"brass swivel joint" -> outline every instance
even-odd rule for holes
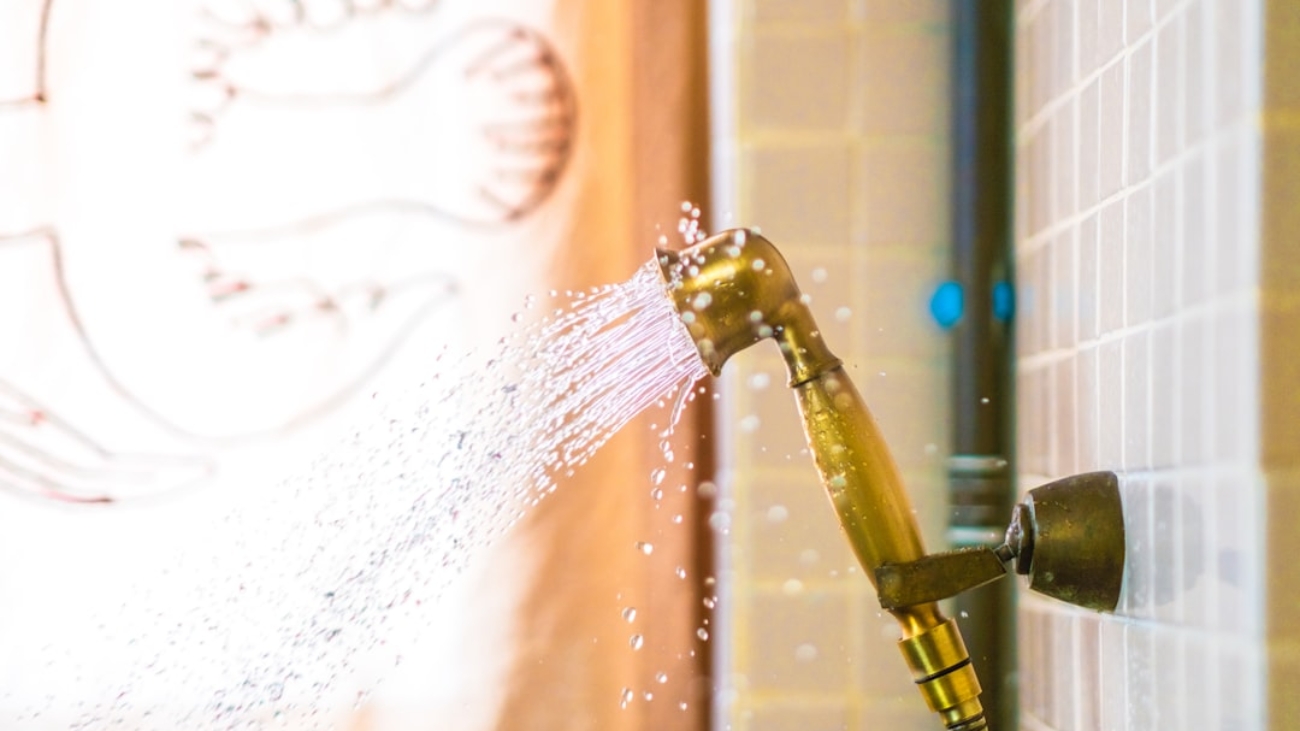
[[[803,420],[805,435],[821,479],[855,553],[874,585],[880,566],[915,563],[926,556],[918,528],[896,466],[870,412],[840,363],[827,347],[783,257],[769,241],[751,230],[729,230],[678,252],[657,251],[667,290],[705,363],[716,376],[729,356],[765,338],[775,339],[784,358]],[[945,618],[934,600],[887,608],[903,628],[900,646],[914,679],[930,708],[941,716],[946,728],[958,731],[976,731],[988,728],[979,698],[981,688],[955,621]]]

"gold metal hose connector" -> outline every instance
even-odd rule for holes
[[[877,567],[917,561],[926,555],[914,515],[894,461],[862,397],[824,341],[783,257],[768,240],[750,230],[731,230],[677,252],[658,250],[658,259],[668,292],[708,368],[716,376],[729,356],[764,339],[775,339],[783,355],[803,420],[805,435],[821,479],[856,555],[874,586]],[[902,626],[900,646],[923,696],[949,729],[972,731],[987,728],[979,698],[980,687],[956,624],[942,615],[935,601],[888,609]]]

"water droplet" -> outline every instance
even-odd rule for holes
[[[763,390],[769,387],[771,380],[770,375],[764,372],[758,372],[751,375],[748,380],[749,387],[754,390]]]
[[[960,617],[963,618],[969,618],[969,614],[967,610],[962,610],[960,613]]]
[[[696,635],[702,640],[706,641],[709,639],[709,635],[708,630],[702,627],[697,629]]]
[[[620,696],[620,707],[625,709],[634,699],[634,692],[629,688],[624,687]]]
[[[713,597],[705,597],[701,600],[704,606],[709,609],[714,609],[716,606],[716,599]]]
[[[651,474],[651,480],[653,485],[660,485],[663,481],[666,475],[666,470],[662,468],[654,470]]]
[[[697,488],[697,492],[700,497],[704,499],[711,499],[716,497],[718,493],[716,484],[711,481],[706,480],[701,482]]]
[[[642,635],[638,634],[634,634],[629,639],[629,646],[634,650],[640,650],[644,644],[644,639]]]
[[[646,542],[637,542],[635,545],[640,552],[646,555],[651,555],[654,550],[653,544]]]
[[[680,711],[686,711],[689,705],[685,702],[679,702],[678,706]]]
[[[653,500],[658,501],[662,500],[664,495],[664,491],[660,488],[653,488],[650,494]]]
[[[622,610],[621,616],[625,621],[630,623],[634,621],[637,615],[637,610],[633,607],[627,607]]]
[[[680,580],[685,580],[687,573],[684,568],[679,566],[675,570],[675,574]]]
[[[655,677],[656,681],[660,684],[665,684],[668,679],[667,673],[663,672],[659,672]]]
[[[653,693],[649,691],[643,692],[643,696],[646,701],[650,701],[653,700]]]
[[[761,424],[761,421],[757,415],[752,415],[752,414],[742,418],[739,423],[740,431],[747,433],[752,433],[758,430]]]
[[[761,271],[765,269],[766,265],[763,259],[758,258],[753,261],[752,266],[753,270],[757,271]]]
[[[731,518],[728,513],[721,511],[716,511],[710,515],[709,522],[710,527],[715,531],[724,535],[728,533],[731,525]]]
[[[693,206],[689,201],[683,201],[681,205],[681,211],[684,213],[689,213]]]
[[[788,511],[786,507],[778,504],[770,507],[767,512],[767,520],[771,523],[777,524],[785,521],[788,517]]]
[[[701,311],[707,308],[712,302],[712,295],[708,292],[701,292],[696,295],[692,303],[692,307],[697,311]]]
[[[983,404],[988,404],[990,403],[990,399],[988,397],[984,397],[980,399],[980,403]]]
[[[848,321],[851,317],[852,313],[850,308],[846,306],[841,306],[835,310],[834,316],[837,321],[842,322]]]
[[[825,283],[827,281],[828,275],[826,268],[822,267],[815,267],[811,273],[811,278],[814,283],[819,284]]]
[[[681,524],[683,521],[683,516],[680,514],[676,514],[671,517],[671,522],[675,524]]]

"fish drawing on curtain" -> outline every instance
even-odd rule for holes
[[[520,223],[552,197],[573,150],[577,117],[574,90],[557,50],[541,32],[508,20],[482,19],[442,29],[437,2],[378,0],[199,0],[184,69],[166,68],[151,81],[184,78],[164,106],[141,90],[102,104],[101,89],[118,59],[78,55],[103,8],[84,0],[9,0],[0,12],[0,258],[0,490],[98,504],[201,483],[218,472],[224,451],[282,437],[328,413],[362,390],[427,318],[456,300],[459,278],[441,264],[452,231],[499,231]],[[139,194],[113,187],[112,167],[130,167],[154,184]],[[100,124],[65,133],[66,121],[91,108]],[[176,113],[175,138],[149,130],[171,130],[149,113]],[[120,142],[103,130],[125,131]]]

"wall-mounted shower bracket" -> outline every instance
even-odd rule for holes
[[[1007,573],[1004,563],[1016,560],[1016,572],[1029,578],[1029,588],[1072,604],[1104,612],[1114,611],[1120,597],[1125,553],[1125,535],[1121,500],[1117,478],[1113,472],[1093,472],[1065,478],[1031,490],[1024,501],[1016,506],[1003,544],[995,548],[970,548],[932,554],[904,563],[886,563],[874,569],[880,605],[889,610],[946,599],[996,580]]]

